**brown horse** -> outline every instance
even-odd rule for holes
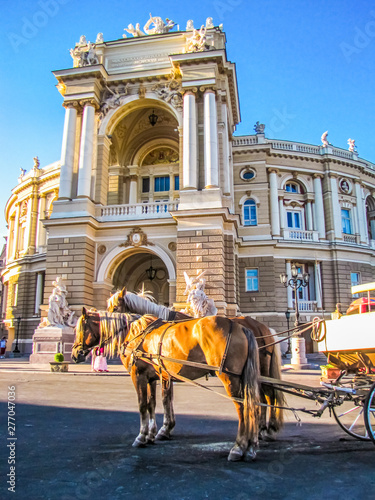
[[[251,331],[252,331],[257,341],[259,349],[260,373],[262,376],[277,379],[281,379],[281,358],[279,345],[274,345],[275,339],[271,332],[267,326],[248,316],[234,317],[230,319]],[[132,313],[143,314],[150,314],[168,320],[189,318],[184,314],[156,304],[136,294],[127,291],[125,287],[122,290],[111,296],[107,303],[107,308],[108,312]],[[260,419],[259,436],[262,439],[274,439],[274,434],[281,430],[283,423],[283,410],[278,407],[285,406],[285,398],[283,393],[275,389],[270,385],[262,384],[260,390],[261,403],[270,405],[267,410],[267,406],[262,406]],[[267,422],[267,412],[269,417]]]
[[[76,362],[84,361],[91,349],[97,346],[103,346],[107,355],[113,355],[118,352],[124,365],[129,372],[137,392],[141,423],[139,433],[132,446],[143,446],[157,439],[169,439],[175,424],[172,400],[173,396],[173,379],[182,377],[192,380],[199,378],[216,368],[216,373],[235,405],[239,420],[238,431],[235,444],[229,453],[228,460],[233,461],[242,460],[247,454],[254,458],[258,439],[259,387],[259,364],[256,340],[251,332],[240,325],[225,318],[213,316],[176,323],[166,323],[153,329],[146,329],[157,318],[149,315],[141,317],[128,314],[115,313],[87,312],[84,308],[76,327],[76,339],[72,352],[72,359]],[[157,434],[155,416],[155,402],[156,382],[161,379],[164,418],[163,425]]]

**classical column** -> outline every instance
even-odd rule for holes
[[[216,97],[215,92],[210,89],[206,89],[203,96],[204,108],[204,151],[205,173],[205,188],[217,188],[219,184],[218,153],[218,143],[217,120]]]
[[[34,312],[36,315],[40,315],[40,311],[39,308],[43,301],[43,284],[44,274],[40,272],[38,273],[37,274],[36,291],[35,302],[35,307]]]
[[[366,212],[365,205],[362,194],[362,188],[360,182],[355,182],[355,190],[357,201],[357,208],[359,228],[360,240],[364,243],[368,243],[368,239],[366,225]]]
[[[47,194],[43,193],[39,195],[38,218],[38,224],[36,240],[36,247],[41,247],[46,245],[46,231],[44,227],[42,222],[45,218],[46,202],[46,195]]]
[[[322,286],[321,273],[320,264],[319,262],[315,262],[314,269],[315,289],[316,300],[318,309],[322,309]]]
[[[9,238],[7,244],[7,259],[8,261],[12,259],[13,257],[13,253],[15,242],[15,218],[16,217],[12,216],[9,221]]]
[[[279,206],[280,224],[280,229],[283,230],[285,229],[285,219],[284,202],[283,197],[279,197]]]
[[[14,242],[13,246],[12,259],[17,259],[19,239],[19,227],[20,209],[20,205],[19,201],[16,205],[15,225],[14,226]]]
[[[95,124],[95,109],[94,102],[90,101],[89,103],[85,103],[83,111],[82,128],[80,147],[80,151],[78,175],[77,197],[86,197],[90,198],[91,190],[92,163],[93,155],[94,132]]]
[[[315,223],[320,239],[326,239],[325,226],[325,221],[323,199],[322,191],[321,176],[318,174],[314,174],[314,193],[315,195],[314,214]]]
[[[331,200],[331,204],[333,215],[334,233],[335,239],[337,238],[342,239],[341,213],[341,210],[339,202],[338,193],[337,179],[335,175],[330,174],[330,179],[331,194],[332,198]]]
[[[277,169],[269,169],[270,195],[271,220],[271,236],[280,236],[280,224],[279,213],[278,198],[277,177],[277,173],[278,173]]]
[[[137,165],[133,165],[128,167],[130,180],[129,193],[129,204],[132,205],[137,203],[138,199],[138,176],[137,178],[138,167]]]
[[[183,101],[183,170],[182,189],[197,189],[198,185],[197,153],[197,127],[196,104],[195,94],[191,91],[189,91],[184,94]]]
[[[227,106],[226,102],[222,102],[221,107],[222,122],[220,131],[222,143],[222,160],[223,170],[222,174],[223,180],[222,187],[224,195],[231,195],[231,180],[232,174],[230,173],[229,158],[229,150],[228,129]]]
[[[307,228],[305,228],[309,231],[313,231],[312,212],[311,202],[312,201],[308,200],[305,207],[306,209],[306,222]]]
[[[73,105],[73,103],[67,103],[63,105],[66,107],[65,116],[61,155],[60,181],[59,188],[59,199],[72,199],[72,186],[74,162],[74,156],[76,132],[77,110]]]

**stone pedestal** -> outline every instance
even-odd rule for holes
[[[72,346],[74,342],[74,329],[66,326],[49,326],[51,327],[37,328],[35,331],[33,337],[33,352],[29,359],[29,363],[40,363],[44,364],[54,361],[54,355],[59,352],[64,355],[64,361],[71,362],[71,356]]]
[[[291,347],[292,355],[291,359],[290,364],[293,368],[298,369],[309,368],[310,366],[306,357],[305,344],[305,339],[302,337],[296,337],[291,337]]]

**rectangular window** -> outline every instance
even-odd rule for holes
[[[361,278],[360,273],[356,272],[351,272],[351,286],[355,286],[361,284]],[[352,297],[354,298],[358,298],[359,296],[359,294],[353,294]]]
[[[298,212],[287,211],[287,222],[288,228],[295,229],[301,229],[301,214],[302,213]]]
[[[179,189],[179,175],[175,175],[174,178],[174,189],[175,191],[179,191],[180,187]]]
[[[345,234],[352,234],[351,223],[350,210],[348,209],[341,209],[342,228],[342,232]]]
[[[154,191],[156,192],[169,191],[170,189],[170,177],[168,176],[164,176],[162,177],[155,177],[154,182]]]
[[[245,271],[246,287],[246,291],[250,291],[254,292],[255,291],[259,291],[258,269],[246,269]]]
[[[149,177],[146,177],[142,178],[142,192],[144,193],[148,193],[150,190],[150,181]]]

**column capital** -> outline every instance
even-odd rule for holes
[[[39,193],[38,195],[38,199],[43,199],[43,198],[45,199],[47,195],[47,193]]]
[[[182,95],[194,95],[198,92],[198,88],[196,87],[190,87],[192,88],[182,89],[181,91]]]
[[[62,106],[66,109],[72,108],[77,109],[79,108],[79,102],[75,100],[73,101],[64,101],[62,104]]]
[[[215,89],[211,86],[200,86],[199,88],[200,92],[205,93],[212,93],[216,95],[216,89]]]
[[[83,108],[87,106],[91,106],[95,108],[95,110],[99,110],[100,109],[100,105],[99,104],[95,99],[91,99],[89,98],[87,99],[83,99],[79,101],[79,105]]]
[[[279,169],[271,167],[272,168],[269,168],[267,169],[268,173],[271,173],[269,174],[273,173],[277,174],[279,173]]]
[[[319,173],[315,173],[313,174],[312,175],[313,179],[322,179],[324,178],[324,174]]]
[[[328,172],[327,174],[329,178],[332,178],[337,179],[339,177],[338,174],[332,172]]]

